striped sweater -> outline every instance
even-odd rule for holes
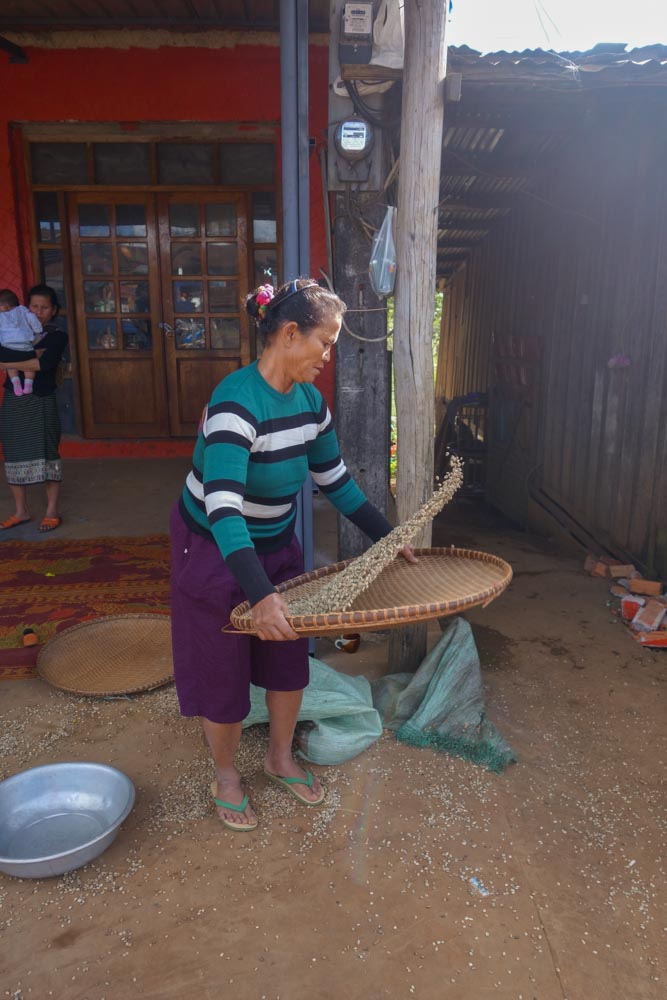
[[[319,391],[309,383],[295,384],[289,393],[282,394],[264,381],[256,362],[227,376],[213,391],[194,451],[193,464],[182,495],[180,510],[192,530],[213,537],[227,564],[253,605],[275,589],[265,573],[256,553],[276,551],[291,542],[295,526],[298,493],[310,473],[318,487],[338,509],[375,541],[392,529],[385,517],[371,505],[350,475],[341,458],[330,413]]]

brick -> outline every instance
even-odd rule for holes
[[[650,596],[659,596],[662,592],[662,582],[642,579],[632,579],[629,583],[629,589],[631,593],[638,594],[642,594]]]
[[[631,624],[631,628],[636,631],[643,632],[652,632],[658,630],[667,612],[667,608],[662,604],[656,601],[649,600],[644,607],[639,610],[633,619]]]
[[[667,630],[656,631],[645,633],[639,633],[634,637],[641,645],[651,648],[667,648]]]
[[[609,573],[610,577],[616,580],[624,577],[631,578],[636,571],[634,566],[630,564],[622,564],[618,565],[609,565]]]
[[[645,598],[638,596],[633,596],[627,595],[621,599],[621,612],[622,616],[625,621],[632,621],[637,613],[639,612],[646,602]]]

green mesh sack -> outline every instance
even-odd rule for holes
[[[310,682],[305,691],[298,719],[297,738],[301,753],[307,760],[315,764],[338,764],[350,760],[365,750],[381,736],[383,726],[379,715],[373,705],[370,683],[363,677],[352,677],[339,673],[315,658],[310,658]],[[268,722],[264,690],[251,685],[251,710],[244,722],[243,727]]]
[[[384,727],[394,730],[399,741],[420,747],[429,747],[461,757],[495,772],[502,772],[506,765],[516,760],[515,752],[484,714],[484,697],[480,662],[470,626],[464,619],[454,618],[436,645],[427,655],[416,672],[390,675],[372,683],[373,703],[383,720]]]

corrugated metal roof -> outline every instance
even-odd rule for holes
[[[465,46],[448,49],[448,74],[461,73],[461,101],[446,101],[443,140],[438,231],[439,276],[447,275],[463,264],[469,251],[480,242],[479,225],[487,223],[490,231],[519,202],[530,196],[539,172],[552,166],[569,137],[582,127],[588,116],[610,112],[610,102],[652,100],[662,108],[667,95],[660,88],[667,86],[667,45],[656,45],[628,50],[624,44],[601,44],[588,51],[548,52],[540,49],[510,52],[481,53]],[[476,227],[467,233],[466,222]]]
[[[501,51],[483,54],[467,46],[450,47],[448,57],[449,70],[462,73],[465,80],[482,79],[497,82],[514,82],[519,79],[530,78],[536,85],[547,80],[585,87],[600,81],[617,83],[634,82],[667,84],[667,46],[660,44],[630,49],[623,43],[601,43],[590,50],[557,52],[538,49],[515,52]]]

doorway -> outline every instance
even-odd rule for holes
[[[73,316],[80,385],[83,432],[87,438],[189,436],[196,434],[201,412],[215,385],[230,372],[251,360],[248,318],[242,305],[248,292],[247,204],[242,193],[184,192],[91,192],[67,194],[67,210],[74,302]]]

